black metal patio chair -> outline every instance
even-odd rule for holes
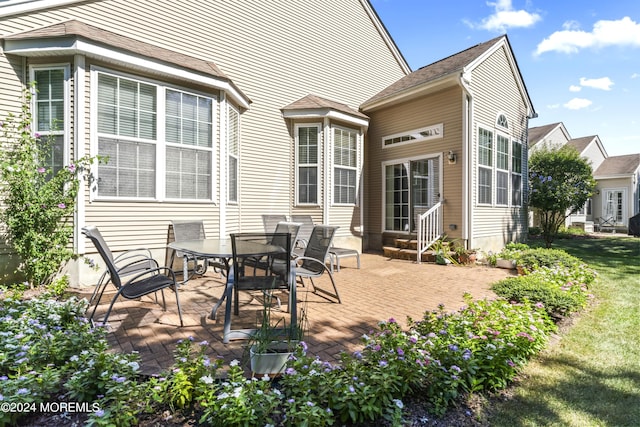
[[[157,302],[157,291],[161,292],[164,310],[166,311],[166,304],[164,293],[164,288],[172,288],[175,292],[178,311],[181,327],[183,324],[177,284],[174,271],[167,267],[159,267],[156,261],[151,262],[151,258],[143,261],[150,268],[143,268],[132,274],[124,276],[124,271],[116,266],[113,255],[100,232],[96,226],[91,225],[82,228],[82,233],[91,240],[104,262],[107,268],[110,282],[116,287],[117,291],[111,302],[103,320],[101,324],[106,325],[115,302],[119,296],[128,299],[137,299],[143,296],[154,293]],[[106,287],[105,282],[98,294],[96,305],[90,317],[91,321]],[[129,277],[125,282],[124,277]],[[130,264],[129,268],[134,267]]]

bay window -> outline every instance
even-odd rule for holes
[[[98,197],[193,200],[212,200],[213,125],[215,114],[215,98],[189,93],[157,84],[100,71],[96,74],[98,155],[108,156],[108,162],[98,166]]]
[[[51,67],[33,68],[31,77],[35,84],[36,91],[33,98],[34,108],[33,118],[35,131],[39,136],[42,145],[45,150],[45,164],[50,170],[52,174],[56,174],[65,164],[65,136],[68,132],[68,120],[66,120],[67,84],[69,69],[68,65]]]
[[[358,155],[358,134],[356,130],[335,127],[333,133],[334,154],[333,165],[334,176],[333,177],[333,200],[335,204],[356,204],[356,198]]]
[[[228,142],[227,146],[228,160],[228,202],[238,202],[238,177],[239,155],[239,114],[238,110],[231,106],[229,106],[228,123]]]
[[[296,125],[296,202],[299,204],[318,204],[319,176],[319,145],[320,125]]]

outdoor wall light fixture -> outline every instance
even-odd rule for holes
[[[457,157],[453,150],[449,150],[447,157],[449,165],[450,164],[455,164],[457,160]]]

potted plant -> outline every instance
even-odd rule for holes
[[[297,346],[302,340],[307,322],[306,309],[301,307],[297,322],[287,327],[285,318],[280,318],[273,322],[270,297],[265,296],[264,306],[256,329],[251,335],[248,346],[249,350],[250,365],[252,373],[257,376],[263,375],[278,376],[284,371],[287,362]]]

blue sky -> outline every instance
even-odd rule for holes
[[[530,121],[530,128],[562,121],[573,139],[593,135],[599,136],[609,156],[640,153],[640,0],[581,0],[499,0],[493,1],[471,0],[370,0],[376,11],[410,66],[414,70],[502,34],[507,34],[538,117]]]

